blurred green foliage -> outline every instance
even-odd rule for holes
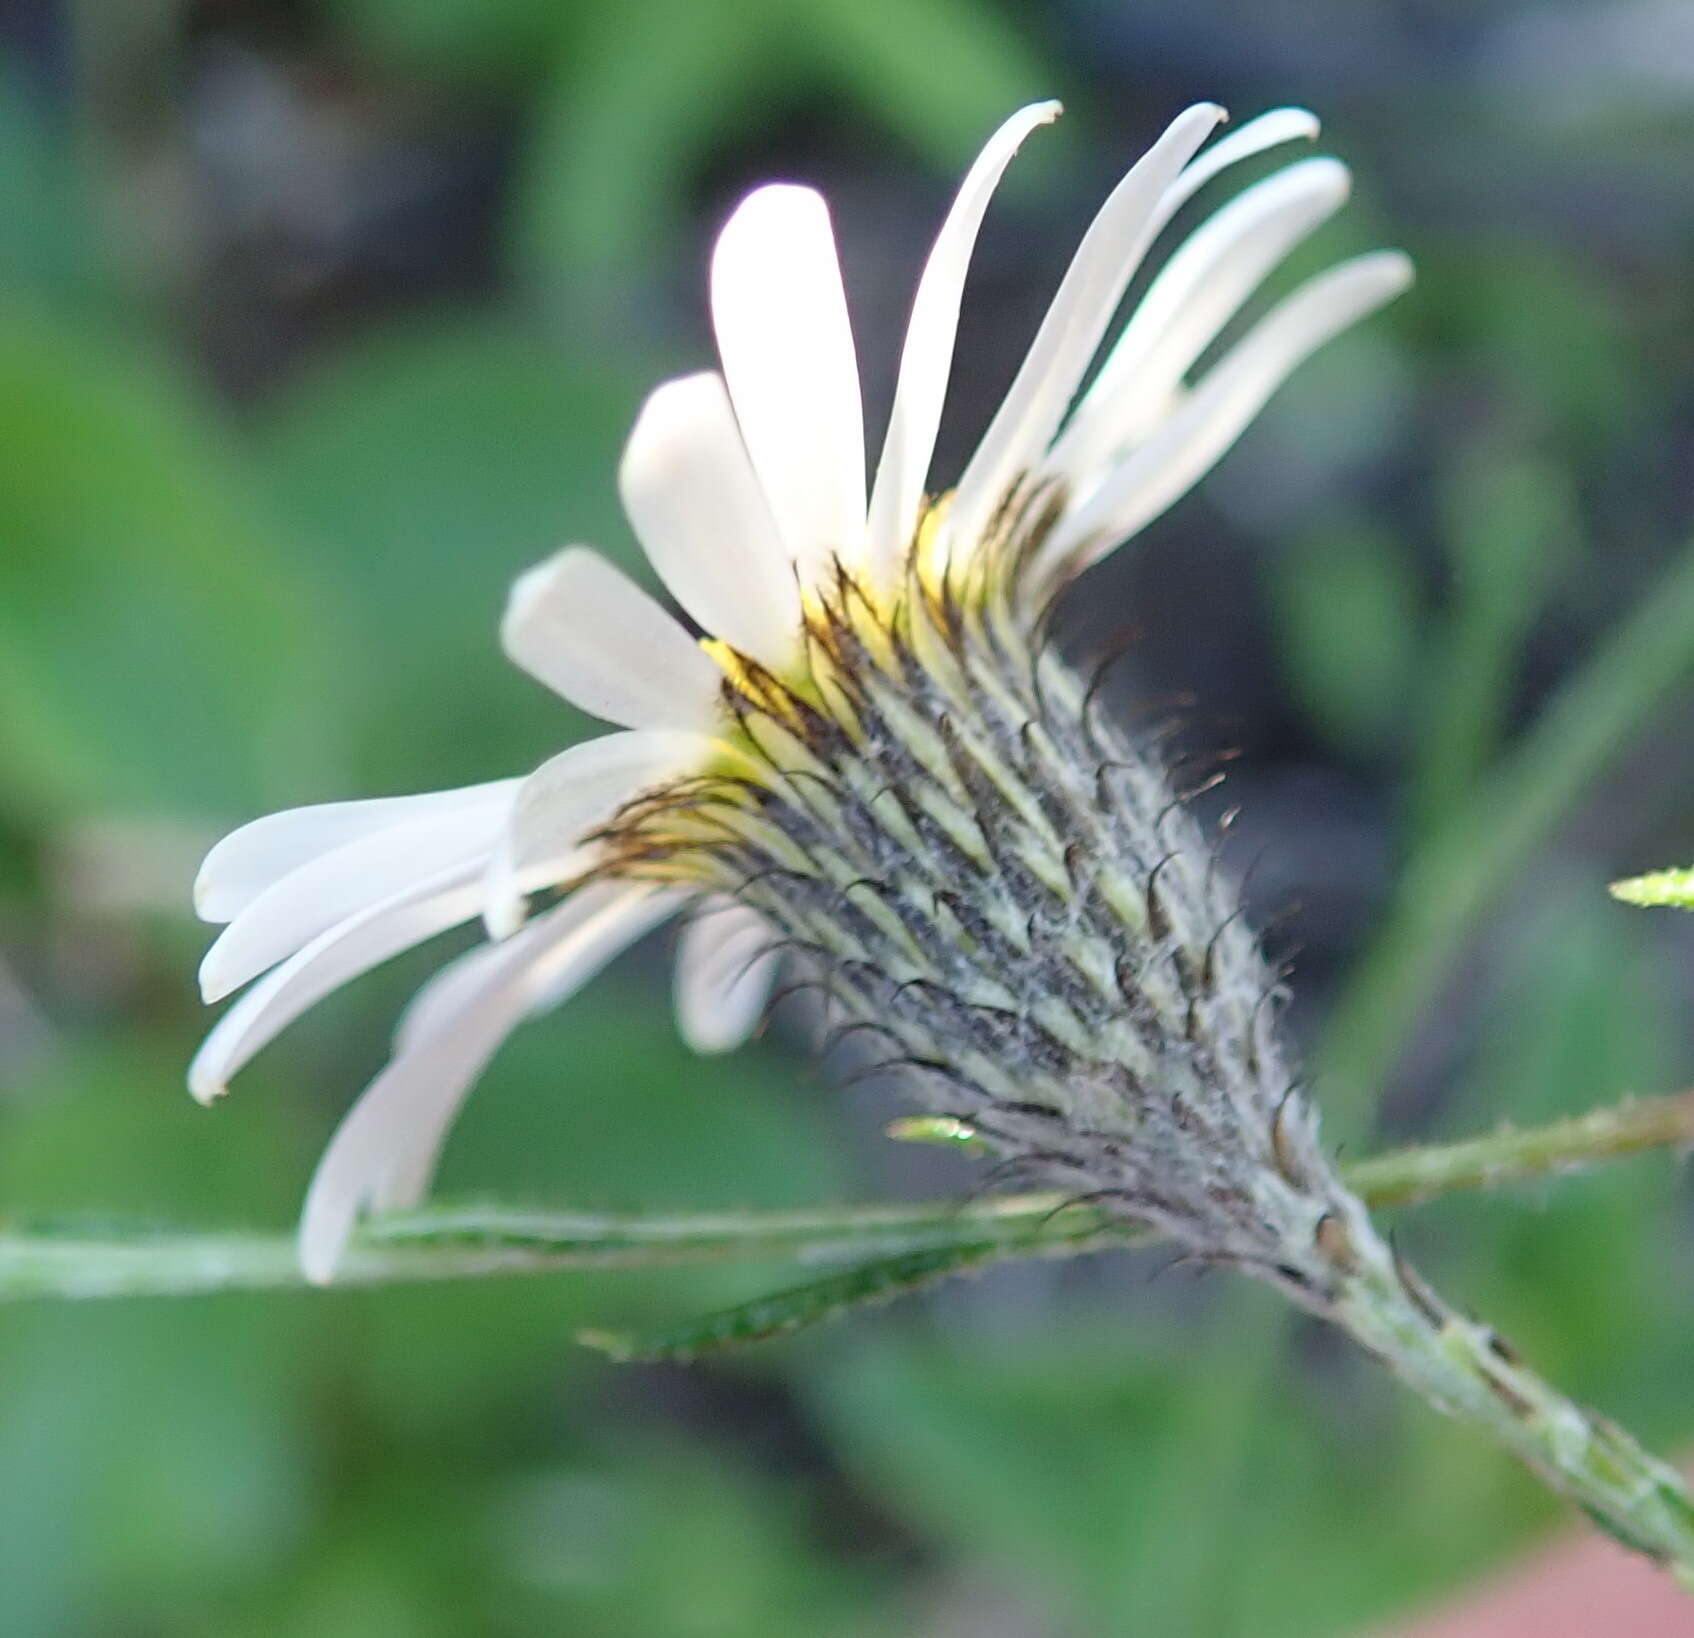
[[[1117,156],[1127,95],[1163,104],[1252,76],[1193,50],[1157,79],[1153,31],[1131,71],[1083,44],[1099,8],[997,8],[982,0],[650,0],[615,8],[525,0],[336,0],[313,46],[344,72],[427,89],[426,104],[517,109],[490,289],[335,327],[240,407],[208,380],[182,317],[189,289],[136,252],[132,218],[169,217],[133,134],[75,78],[55,100],[19,61],[0,74],[0,953],[42,1003],[46,1043],[14,1054],[0,1029],[0,1204],[7,1210],[101,1210],[186,1222],[286,1222],[333,1116],[378,1057],[387,1020],[428,962],[403,960],[294,1030],[215,1116],[189,1106],[180,1075],[202,1021],[190,990],[195,933],[137,859],[136,906],[93,903],[64,862],[85,821],[172,819],[190,840],[272,805],[481,779],[529,764],[589,727],[507,670],[491,634],[511,574],[567,538],[631,556],[611,486],[621,432],[644,385],[684,360],[663,332],[605,316],[700,259],[692,208],[715,166],[763,149],[777,125],[838,125],[948,175],[1011,104],[1057,91],[1095,113],[1083,131]],[[0,1312],[0,1631],[23,1638],[591,1634],[699,1638],[959,1631],[980,1592],[1031,1632],[1287,1638],[1351,1632],[1488,1566],[1554,1517],[1530,1483],[1302,1326],[1293,1335],[1257,1292],[1220,1306],[1115,1259],[1085,1268],[1010,1270],[890,1314],[694,1369],[612,1369],[567,1342],[582,1323],[645,1326],[769,1287],[748,1272],[576,1277],[517,1285]],[[1504,231],[1487,209],[1416,226],[1423,293],[1380,328],[1427,407],[1414,498],[1386,504],[1336,462],[1334,492],[1263,552],[1264,610],[1306,753],[1386,789],[1397,850],[1495,824],[1489,775],[1516,742],[1550,673],[1573,670],[1676,523],[1667,471],[1688,327],[1662,274],[1636,314],[1616,294],[1628,274],[1573,246]],[[583,1004],[511,1044],[454,1137],[442,1189],[594,1206],[784,1204],[870,1192],[846,1125],[800,1054],[770,1043],[725,1062],[690,1059],[659,1015],[660,965],[638,956]],[[1654,922],[1609,907],[1594,885],[1615,870],[1562,841],[1573,791],[1532,831],[1528,906],[1506,899],[1467,960],[1479,1039],[1444,1036],[1398,1088],[1390,1123],[1452,1134],[1677,1084],[1691,1069],[1686,1003]],[[1549,1196],[1438,1207],[1411,1231],[1421,1257],[1566,1382],[1666,1443],[1694,1436],[1690,1269],[1668,1168],[1641,1161]],[[1264,94],[1343,103],[1346,148],[1415,180],[1411,114],[1316,71]],[[1334,421],[1338,375],[1291,408],[1301,427]],[[1454,111],[1459,146],[1484,144],[1504,114]],[[1621,828],[1688,823],[1629,812]]]

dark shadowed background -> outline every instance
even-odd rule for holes
[[[1457,1134],[1686,1083],[1694,1050],[1694,921],[1611,904],[1608,877],[1694,857],[1694,749],[1687,688],[1650,689],[1620,628],[1694,571],[1694,17],[1683,0],[1478,5],[1469,0],[1051,0],[297,0],[12,0],[0,6],[0,1212],[115,1213],[169,1222],[287,1224],[331,1125],[378,1060],[399,1002],[440,954],[399,961],[289,1032],[214,1114],[189,1103],[181,1073],[202,1028],[186,887],[203,844],[270,806],[457,784],[519,772],[591,727],[501,661],[494,626],[511,576],[567,539],[635,559],[612,489],[617,448],[645,389],[709,361],[703,273],[713,227],[753,181],[794,176],[831,194],[874,417],[886,401],[909,288],[957,173],[1019,102],[1059,94],[1070,113],[1018,160],[977,252],[943,467],[980,431],[1095,203],[1179,105],[1307,103],[1360,178],[1354,205],[1300,261],[1397,243],[1420,264],[1417,290],[1309,366],[1208,484],[1076,596],[1066,640],[1085,658],[1132,639],[1109,684],[1116,705],[1196,759],[1240,753],[1214,807],[1241,806],[1232,855],[1278,948],[1295,951],[1293,1026],[1322,1067],[1338,1133]],[[998,1272],[875,1315],[694,1367],[611,1368],[571,1343],[578,1326],[657,1324],[781,1282],[779,1271],[566,1277],[503,1285],[0,1311],[0,1629],[11,1638],[793,1638],[1318,1637],[1359,1632],[1494,1566],[1562,1516],[1524,1477],[1255,1292],[1126,1257]],[[803,1004],[729,1060],[692,1059],[671,1031],[661,940],[505,1051],[450,1145],[441,1192],[589,1206],[769,1205],[963,1190],[965,1166],[885,1142],[888,1088],[832,1090],[807,1053]],[[1399,1230],[1458,1300],[1475,1303],[1559,1380],[1669,1447],[1694,1438],[1694,1273],[1687,1194],[1663,1159],[1537,1192],[1425,1208]],[[1579,709],[1596,676],[1627,704],[1607,719]]]

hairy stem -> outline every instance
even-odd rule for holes
[[[950,1252],[961,1268],[1016,1258],[1065,1256],[1127,1244],[1146,1237],[1088,1206],[1066,1207],[1053,1195],[1022,1195],[982,1201],[818,1208],[799,1211],[648,1215],[437,1207],[373,1221],[360,1233],[337,1279],[357,1284],[670,1264],[769,1261],[831,1268],[924,1252],[922,1285],[947,1272]],[[168,1295],[300,1285],[293,1243],[287,1236],[246,1232],[190,1234],[88,1228],[76,1224],[0,1226],[0,1299]],[[1343,1175],[1367,1205],[1420,1203],[1452,1192],[1530,1181],[1651,1149],[1694,1143],[1694,1091],[1600,1110],[1537,1128],[1401,1149],[1357,1163]]]
[[[1331,1316],[1435,1409],[1483,1429],[1557,1491],[1576,1503],[1608,1534],[1671,1572],[1685,1589],[1694,1593],[1694,1504],[1678,1472],[1640,1447],[1624,1429],[1570,1400],[1537,1376],[1493,1330],[1451,1311],[1409,1267],[1372,1236],[1369,1244],[1347,1246],[1348,1270]]]

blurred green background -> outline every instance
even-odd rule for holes
[[[203,843],[270,806],[449,785],[518,772],[590,727],[501,662],[493,629],[511,575],[570,538],[634,559],[612,492],[616,449],[645,388],[708,359],[702,271],[712,228],[751,181],[791,174],[831,191],[873,406],[884,405],[909,286],[959,167],[1012,106],[1057,93],[1071,111],[1015,168],[978,252],[944,461],[980,429],[1094,203],[1179,104],[1310,104],[1361,178],[1355,205],[1306,260],[1389,242],[1415,254],[1418,290],[1306,370],[1216,476],[1081,598],[1067,639],[1083,659],[1133,633],[1113,693],[1144,721],[1191,692],[1178,743],[1199,757],[1235,748],[1236,863],[1297,961],[1294,1027],[1323,1068],[1336,1132],[1451,1135],[1687,1083],[1694,1054],[1694,921],[1609,904],[1607,876],[1694,856],[1688,531],[1694,492],[1694,38],[1682,0],[1473,4],[1466,0],[1049,0],[202,0],[0,6],[0,1211],[122,1213],[170,1222],[287,1224],[332,1122],[379,1059],[395,1008],[440,953],[398,962],[295,1028],[214,1114],[191,1106],[180,1078],[201,1029],[186,884]],[[1562,1517],[1528,1480],[1257,1294],[1118,1258],[1006,1271],[797,1339],[690,1367],[609,1368],[570,1343],[577,1326],[660,1323],[782,1282],[780,1272],[599,1276],[373,1293],[221,1298],[0,1311],[0,1629],[10,1638],[445,1638],[449,1635],[1310,1638],[1363,1631],[1477,1575]],[[772,1205],[962,1190],[967,1169],[881,1140],[888,1088],[832,1090],[808,1057],[803,1006],[727,1062],[691,1059],[667,1025],[662,939],[505,1051],[450,1145],[441,1192],[592,1206]],[[1662,1159],[1534,1195],[1426,1207],[1400,1233],[1455,1297],[1484,1311],[1554,1376],[1669,1448],[1694,1437],[1694,1271],[1685,1191]]]

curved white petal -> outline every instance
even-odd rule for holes
[[[680,625],[650,597],[596,551],[571,546],[520,576],[513,586],[502,623],[502,639],[508,657],[553,690],[591,714],[627,727],[708,728],[715,717],[722,673]]]
[[[269,1041],[327,994],[406,949],[477,915],[483,901],[482,887],[471,870],[460,869],[403,890],[327,930],[259,982],[228,1009],[208,1035],[189,1068],[189,1091],[202,1103],[210,1103],[226,1091],[229,1080]]]
[[[1330,158],[1313,158],[1291,166],[1248,189],[1206,221],[1172,257],[1149,288],[1049,456],[1049,467],[1084,485],[1113,453],[1133,446],[1147,436],[1169,408],[1187,372],[1266,277],[1302,240],[1345,203],[1351,183],[1346,167]]]
[[[760,188],[745,199],[726,223],[714,248],[710,279],[712,317],[724,375],[749,455],[785,543],[806,587],[817,583],[834,556],[856,554],[865,524],[865,446],[859,375],[828,205],[813,189],[780,183]]]
[[[948,536],[958,550],[970,550],[1014,480],[1039,463],[1153,235],[1160,198],[1224,114],[1215,104],[1200,104],[1182,113],[1112,192],[1086,232],[1005,399],[960,480],[947,525]]]
[[[619,484],[625,510],[651,562],[674,597],[702,627],[770,666],[782,666],[797,649],[800,639],[800,604],[795,572],[748,457],[722,378],[709,372],[665,382],[648,397],[634,425],[620,467]]]
[[[576,745],[546,762],[524,781],[513,805],[506,832],[489,865],[485,919],[493,937],[508,938],[523,921],[524,895],[550,880],[563,880],[579,868],[583,839],[641,791],[675,775],[705,765],[717,743],[705,736],[681,731],[647,729],[610,734]]]
[[[397,797],[312,805],[273,813],[239,828],[216,844],[203,862],[194,887],[194,905],[200,918],[215,923],[230,921],[281,878],[321,854],[377,831],[416,819],[502,806],[509,801],[521,781],[510,779],[465,788]]]
[[[750,908],[722,897],[709,900],[682,929],[677,951],[675,997],[679,1028],[685,1040],[699,1053],[721,1053],[745,1043],[762,1016],[780,964],[781,952],[773,947],[775,934],[765,918]]]
[[[1095,495],[1057,529],[1042,554],[1047,566],[1056,566],[1078,547],[1091,546],[1090,561],[1135,532],[1181,497],[1230,447],[1274,391],[1301,362],[1325,342],[1408,287],[1413,276],[1410,261],[1398,252],[1379,252],[1356,258],[1308,281],[1270,313],[1207,374],[1162,429],[1101,484]]]
[[[1063,110],[1056,100],[1026,106],[999,127],[967,173],[929,255],[916,292],[904,342],[890,420],[870,499],[865,548],[866,567],[874,579],[894,573],[915,530],[950,376],[964,285],[978,232],[994,190],[1021,143],[1037,126],[1054,121]]]
[[[458,866],[484,865],[498,840],[515,792],[515,781],[505,800],[415,819],[348,842],[295,869],[256,898],[224,930],[203,959],[200,971],[201,994],[207,1003],[219,1000],[298,950],[312,938],[379,901]]]
[[[1316,140],[1321,128],[1318,118],[1308,110],[1291,107],[1268,111],[1205,149],[1183,170],[1160,201],[1154,214],[1155,232],[1162,228],[1195,193],[1225,169],[1271,148],[1297,140]]]
[[[357,1218],[366,1209],[394,1209],[415,1203],[426,1188],[442,1143],[470,1087],[507,1036],[543,994],[583,984],[620,951],[675,908],[674,896],[646,888],[606,884],[574,895],[503,944],[477,950],[447,968],[414,1000],[402,1025],[395,1054],[342,1122],[316,1169],[304,1207],[297,1244],[302,1268],[312,1282],[330,1280]]]

